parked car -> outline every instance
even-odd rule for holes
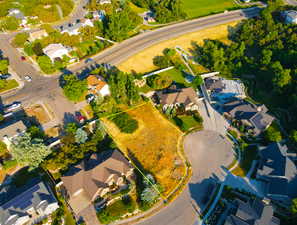
[[[91,103],[94,99],[95,101],[95,96],[96,95],[90,94],[88,95],[87,95],[86,99],[88,103]]]
[[[19,102],[13,102],[15,103],[5,106],[4,108],[6,112],[10,112],[15,110],[21,107],[23,105]]]
[[[12,76],[9,74],[2,74],[1,76],[0,74],[0,79],[5,80],[3,79],[7,79]]]
[[[26,60],[26,57],[25,56],[21,56],[21,60],[24,61]]]
[[[24,77],[27,82],[31,82],[32,80],[32,78],[28,75],[27,75]]]

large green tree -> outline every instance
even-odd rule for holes
[[[24,166],[28,166],[32,169],[37,168],[40,164],[45,158],[47,156],[50,154],[51,150],[44,144],[42,139],[38,139],[36,138],[32,139],[29,133],[25,133],[22,135],[17,137],[14,141],[11,146],[11,153],[13,157],[19,164]]]
[[[77,102],[86,94],[87,88],[87,84],[85,80],[79,80],[76,75],[73,74],[63,75],[64,84],[65,83],[62,88],[65,95],[68,99],[72,101]]]
[[[44,55],[37,57],[37,62],[40,67],[40,68],[44,73],[49,74],[53,73],[57,70],[56,69],[54,65],[49,57],[45,55]]]
[[[8,68],[9,62],[7,61],[9,60],[3,59],[1,60],[0,61],[0,73],[4,74],[8,73]]]
[[[13,45],[20,48],[23,48],[25,43],[28,39],[29,38],[29,34],[27,33],[20,33],[16,34],[16,35],[13,40]]]

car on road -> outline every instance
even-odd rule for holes
[[[24,77],[27,82],[31,82],[32,80],[32,78],[28,75],[27,75]]]
[[[21,56],[21,60],[24,61],[26,60],[26,57],[25,56]]]
[[[0,74],[0,79],[3,80],[7,79],[12,76],[9,74],[2,74],[1,76]]]
[[[15,110],[21,107],[23,105],[19,102],[15,102],[9,105],[4,106],[4,111],[6,112],[10,112]]]

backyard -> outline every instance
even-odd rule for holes
[[[188,18],[194,18],[208,15],[216,13],[222,12],[225,10],[231,9],[236,7],[237,6],[234,2],[233,0],[206,0],[208,1],[202,0],[183,0],[183,3],[184,9],[188,16]]]
[[[141,168],[146,173],[151,173],[156,178],[158,185],[159,183],[164,191],[163,195],[167,196],[178,184],[185,172],[185,166],[178,153],[178,143],[182,133],[181,131],[167,120],[155,109],[151,103],[146,103],[126,112],[138,122],[138,129],[130,134],[120,132],[116,125],[107,118],[103,118],[102,120],[106,126],[108,133],[111,135],[118,146],[129,158],[133,160],[134,164]]]

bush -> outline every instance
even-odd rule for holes
[[[266,141],[271,142],[278,142],[282,140],[282,136],[278,126],[276,123],[272,123],[270,127],[266,130],[264,134]]]
[[[38,65],[39,63],[40,68],[44,73],[49,74],[54,73],[56,70],[54,65],[51,60],[48,56],[42,55],[44,56],[39,56],[37,59]]]
[[[158,89],[162,89],[167,87],[171,85],[172,81],[172,80],[169,75],[159,76],[161,75],[155,75],[151,76],[147,78],[147,82],[148,86],[152,87],[150,88]]]
[[[15,160],[6,160],[8,161],[4,161],[3,168],[5,170],[7,170],[13,168],[17,166],[17,161]]]
[[[20,47],[20,48],[24,47],[25,42],[26,42],[29,37],[29,34],[27,33],[19,33],[14,37],[13,41],[13,45],[16,47]]]
[[[115,123],[120,130],[121,132],[128,133],[132,133],[138,128],[138,124],[137,120],[133,119],[130,115],[124,112],[123,112],[111,117],[111,121]]]

